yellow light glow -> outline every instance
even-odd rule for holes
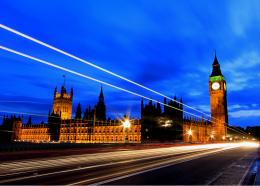
[[[222,140],[225,140],[225,136],[222,136]]]
[[[130,128],[131,123],[130,123],[129,119],[125,119],[123,122],[124,129],[125,128]]]
[[[214,135],[212,135],[209,137],[213,139],[214,137]]]
[[[191,136],[192,134],[192,130],[190,128],[187,133],[189,133],[187,134]]]

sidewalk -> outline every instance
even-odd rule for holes
[[[256,175],[255,184],[253,185],[260,185],[260,159],[258,159],[257,173]]]
[[[255,181],[254,185],[260,185],[260,148],[259,146],[258,155],[258,160],[257,158],[256,163],[257,167],[256,165],[256,171],[255,169],[256,173]]]

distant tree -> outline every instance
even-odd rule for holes
[[[81,106],[79,102],[77,108],[76,112],[75,119],[81,119],[82,117],[82,115]]]

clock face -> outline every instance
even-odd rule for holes
[[[218,82],[214,82],[212,85],[212,89],[214,90],[218,90],[220,88],[220,84]]]

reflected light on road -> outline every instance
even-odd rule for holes
[[[255,142],[249,142],[243,141],[245,142],[241,142],[241,145],[247,147],[259,147],[259,143]]]

